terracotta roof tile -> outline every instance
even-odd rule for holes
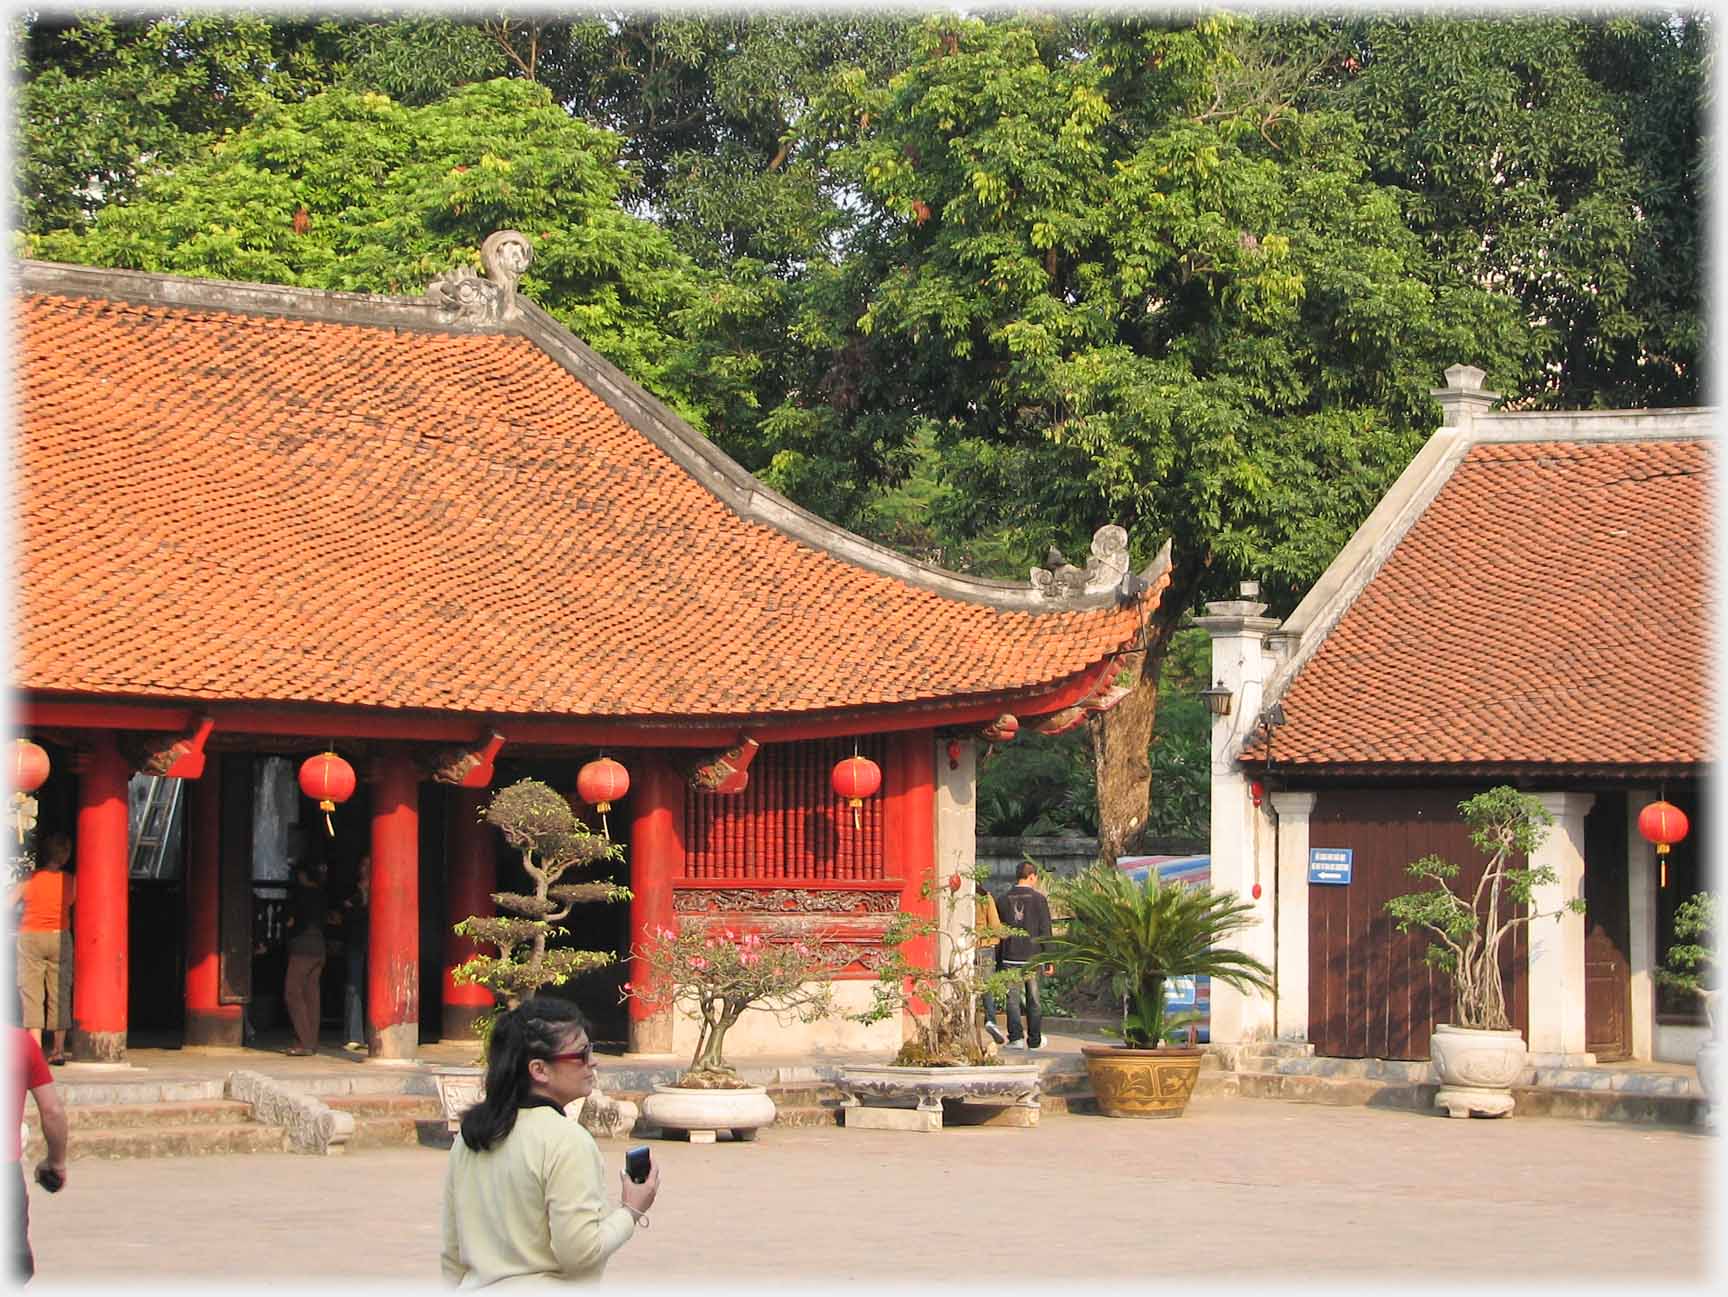
[[[34,293],[20,297],[21,376],[19,686],[36,691],[630,717],[808,711],[925,701],[1046,686],[1098,662],[1133,638],[1139,614],[1131,607],[1025,613],[956,598],[846,562],[733,512],[554,359],[525,337],[318,322]]]
[[[1707,570],[1713,447],[1700,439],[1479,444],[1474,448],[1294,679],[1282,699],[1288,723],[1276,734],[1274,755],[1279,764],[1692,764],[1708,760],[1712,701],[1710,653],[1713,594]]]

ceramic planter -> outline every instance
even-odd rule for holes
[[[754,1140],[758,1128],[774,1124],[777,1110],[765,1087],[755,1086],[731,1089],[698,1089],[656,1083],[653,1093],[642,1101],[642,1120],[665,1131],[678,1130],[687,1132],[691,1143],[713,1143],[719,1130],[730,1130],[736,1140]]]
[[[432,1069],[444,1118],[448,1129],[453,1132],[459,1128],[461,1118],[468,1108],[480,1101],[484,1092],[484,1072],[482,1068],[445,1065]]]
[[[1520,1031],[1479,1029],[1440,1024],[1431,1036],[1431,1055],[1441,1083],[1434,1102],[1452,1117],[1479,1116],[1496,1117],[1511,1114],[1515,1104],[1510,1089],[1525,1071],[1527,1053]]]
[[[1082,1048],[1092,1088],[1102,1114],[1112,1117],[1145,1119],[1178,1117],[1185,1111],[1196,1084],[1204,1051],[1198,1047],[1161,1047],[1153,1050],[1086,1044]]]

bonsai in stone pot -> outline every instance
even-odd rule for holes
[[[679,929],[660,927],[632,951],[638,975],[623,986],[623,995],[656,1007],[675,1006],[698,1023],[699,1033],[690,1067],[671,1085],[658,1084],[641,1108],[645,1120],[664,1129],[687,1130],[694,1142],[711,1142],[718,1130],[731,1130],[735,1138],[750,1139],[760,1126],[772,1124],[776,1110],[764,1087],[748,1084],[725,1059],[726,1036],[746,1011],[757,1010],[810,1024],[831,1012],[830,972],[844,959],[820,941],[770,942],[761,933],[691,926]]]
[[[1508,786],[1498,786],[1459,803],[1472,842],[1488,859],[1475,888],[1453,888],[1461,866],[1436,855],[1425,856],[1407,866],[1412,877],[1431,880],[1435,887],[1393,898],[1385,906],[1401,933],[1423,927],[1437,938],[1425,951],[1425,962],[1451,976],[1453,994],[1452,1022],[1438,1025],[1431,1039],[1431,1053],[1442,1084],[1434,1102],[1452,1115],[1503,1116],[1514,1109],[1510,1088],[1524,1070],[1527,1053],[1522,1035],[1509,1021],[1501,968],[1503,954],[1516,928],[1568,912],[1584,912],[1583,897],[1572,898],[1546,913],[1530,908],[1537,888],[1552,886],[1559,878],[1551,866],[1518,865],[1543,843],[1553,820],[1537,799]]]
[[[499,829],[508,844],[520,853],[523,869],[535,889],[530,893],[493,893],[492,898],[505,915],[468,917],[454,927],[455,934],[496,947],[498,954],[475,956],[451,971],[454,981],[485,986],[495,995],[495,1007],[475,1020],[483,1049],[497,1010],[511,1008],[548,985],[561,985],[573,977],[609,965],[616,957],[610,952],[548,946],[549,940],[568,931],[556,925],[578,904],[630,900],[630,889],[607,881],[563,882],[569,871],[622,859],[622,848],[586,829],[561,793],[540,781],[527,778],[500,790],[480,813],[483,820]]]
[[[1118,868],[1101,864],[1051,884],[1054,905],[1069,916],[1046,945],[1046,955],[1059,966],[1078,972],[1082,986],[1107,986],[1124,1004],[1119,1046],[1082,1045],[1090,1080],[1101,1111],[1112,1117],[1154,1118],[1179,1116],[1185,1109],[1197,1081],[1203,1050],[1171,1043],[1174,1036],[1199,1016],[1191,1011],[1170,1012],[1164,990],[1171,978],[1207,976],[1238,989],[1272,991],[1272,970],[1254,956],[1220,943],[1255,922],[1251,904],[1228,892],[1214,892],[1210,887],[1160,883],[1153,870],[1139,883]]]
[[[966,874],[955,872],[940,883],[927,877],[920,890],[925,901],[934,900],[939,917],[899,912],[882,935],[887,955],[879,967],[871,1005],[849,1018],[867,1024],[882,1021],[912,1007],[913,1035],[903,1043],[891,1065],[906,1067],[958,1067],[998,1065],[1001,1061],[985,1034],[979,1003],[984,994],[1002,999],[1022,974],[1012,971],[984,972],[978,956],[981,944],[997,942],[1004,936],[1022,934],[1021,928],[976,923],[976,896],[963,890],[967,876],[976,884],[988,877],[984,870],[975,869]],[[963,916],[973,916],[970,922],[956,921]]]
[[[1707,1100],[1718,1102],[1721,1094],[1720,1053],[1722,1026],[1716,1010],[1722,993],[1720,970],[1715,943],[1717,896],[1709,891],[1696,893],[1678,906],[1674,919],[1674,934],[1679,939],[1666,953],[1665,966],[1656,972],[1658,983],[1698,997],[1704,1010],[1709,1034],[1697,1050],[1696,1065],[1698,1080]]]

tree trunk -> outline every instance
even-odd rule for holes
[[[1113,866],[1120,855],[1129,853],[1145,834],[1150,798],[1150,752],[1157,707],[1160,670],[1170,642],[1199,584],[1200,570],[1176,568],[1146,626],[1146,651],[1129,656],[1121,680],[1131,688],[1130,694],[1109,711],[1088,718],[1096,774],[1099,862]]]

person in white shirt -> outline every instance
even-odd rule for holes
[[[448,1161],[443,1200],[441,1271],[447,1285],[469,1288],[518,1279],[581,1281],[601,1278],[607,1259],[646,1223],[660,1184],[657,1165],[640,1185],[621,1174],[621,1205],[613,1208],[606,1199],[604,1158],[590,1133],[562,1111],[567,1104],[591,1093],[594,1077],[591,1046],[584,1017],[574,1004],[549,996],[535,996],[499,1016],[490,1036],[484,1098],[465,1113]]]

